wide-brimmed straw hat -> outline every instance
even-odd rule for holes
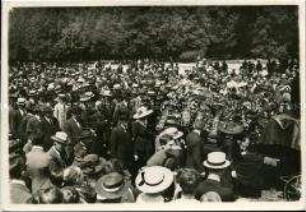
[[[103,198],[110,199],[116,199],[122,197],[130,187],[130,181],[125,180],[124,176],[120,174],[117,172],[113,172],[108,174],[101,177],[97,182],[96,186],[96,190],[97,194]]]
[[[230,166],[231,162],[226,159],[226,154],[223,152],[212,152],[207,155],[207,160],[204,161],[203,164],[205,167],[213,169],[223,169],[229,166]]]
[[[63,144],[66,144],[68,140],[68,138],[67,140],[68,136],[65,132],[61,131],[58,131],[54,136],[50,136],[52,137],[50,138],[56,142]]]
[[[153,113],[153,110],[150,109],[150,111],[147,107],[143,106],[139,108],[136,113],[133,117],[135,119],[140,119],[145,117]]]
[[[170,169],[164,168],[166,167],[156,166],[152,166],[150,167],[146,167],[141,170],[138,174],[136,178],[135,182],[137,189],[138,189],[144,193],[156,194],[161,192],[165,190],[170,187],[173,182],[174,177],[173,174]]]

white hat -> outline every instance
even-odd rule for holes
[[[60,131],[56,132],[57,133],[53,136],[51,138],[57,142],[61,143],[65,143],[64,144],[68,141],[67,140],[68,135],[66,133],[62,131]]]
[[[26,99],[24,98],[18,98],[17,100],[17,104],[20,105],[25,105],[26,103]]]
[[[183,136],[184,133],[181,131],[180,131],[175,127],[170,127],[166,129],[160,133],[161,137],[162,135],[166,135],[166,134],[171,136],[173,139],[177,139]]]
[[[222,169],[228,167],[231,163],[226,158],[226,154],[223,152],[212,152],[208,154],[207,158],[208,159],[204,161],[203,165],[206,167],[213,169]]]
[[[139,119],[147,116],[153,113],[153,110],[150,109],[150,110],[146,107],[145,106],[141,106],[137,111],[135,115],[132,117],[135,119]]]
[[[146,167],[138,173],[135,182],[137,189],[138,189],[144,193],[156,194],[161,192],[165,190],[170,187],[173,182],[174,177],[173,174],[170,169],[164,168],[166,167],[156,166],[152,166],[150,167]]]

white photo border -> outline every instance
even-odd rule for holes
[[[179,0],[149,0],[145,1],[137,0],[123,0],[103,1],[91,0],[83,1],[65,0],[57,1],[26,0],[12,1],[2,1],[1,34],[1,115],[1,153],[0,175],[1,185],[1,206],[0,210],[7,211],[100,211],[104,210],[119,211],[140,211],[147,210],[182,211],[191,210],[195,211],[216,210],[228,210],[232,211],[239,210],[260,210],[264,211],[271,210],[306,210],[306,205],[306,146],[305,142],[306,138],[306,100],[305,91],[306,93],[305,62],[306,57],[305,50],[305,0],[253,0],[249,1],[243,0]],[[9,22],[8,18],[10,9],[16,7],[65,7],[110,6],[154,6],[216,6],[233,6],[237,5],[246,6],[264,5],[268,6],[273,5],[297,5],[299,8],[299,41],[300,73],[301,119],[301,139],[302,173],[302,198],[296,202],[261,202],[231,203],[211,203],[191,205],[181,204],[176,203],[174,204],[169,203],[161,204],[141,204],[137,203],[127,204],[72,204],[50,205],[35,205],[11,204],[9,199],[8,154],[8,74],[8,34]]]

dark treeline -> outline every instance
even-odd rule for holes
[[[11,10],[9,24],[9,55],[11,61],[69,61],[107,59],[130,59],[147,58],[159,60],[194,61],[198,56],[221,59],[256,58],[289,58],[298,56],[298,11],[296,6],[273,6],[257,7],[253,6],[243,7],[121,7],[57,8],[15,8]]]

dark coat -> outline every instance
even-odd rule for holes
[[[51,158],[49,167],[51,174],[52,177],[54,181],[53,182],[58,185],[62,182],[64,168],[65,169],[68,165],[67,159],[62,156],[55,148],[54,145],[48,152]]]
[[[36,138],[40,139],[44,138],[43,137],[42,120],[38,118],[35,116],[30,116],[28,120],[26,126],[26,130],[27,138],[32,140]]]
[[[10,182],[10,193],[11,201],[12,203],[21,204],[31,203],[33,202],[33,198],[31,194],[29,189],[24,185],[17,183],[12,182],[11,184]]]
[[[23,142],[24,143],[26,143],[28,139],[27,130],[27,126],[29,119],[33,117],[33,115],[29,114],[28,114],[24,116],[23,117],[17,131],[18,131],[17,133],[20,138]]]
[[[10,108],[9,111],[9,121],[10,131],[14,136],[16,138],[21,138],[20,132],[19,130],[21,126],[23,118],[26,116],[25,111],[23,114],[17,109]]]
[[[52,139],[51,138],[52,135],[56,134],[57,131],[60,131],[59,124],[56,118],[52,117],[48,120],[50,120],[49,122],[44,116],[42,119],[43,141],[43,146],[45,150],[46,151],[50,149],[52,147],[53,143]]]
[[[138,155],[139,159],[139,164],[140,166],[144,166],[149,158],[153,155],[155,150],[154,145],[154,135],[149,130],[146,126],[145,126],[139,121],[135,121],[133,124],[132,128],[133,130],[133,134],[135,146],[135,154]]]
[[[110,143],[111,151],[111,156],[120,160],[124,163],[125,166],[129,166],[132,162],[133,158],[134,146],[132,141],[132,137],[130,133],[122,127],[120,123],[118,123],[116,127],[112,130],[111,137],[111,145]]]
[[[203,171],[204,169],[202,163],[204,160],[202,151],[202,140],[200,135],[194,131],[193,131],[189,133],[186,138],[186,151],[187,149],[186,158],[186,167],[191,168],[193,168],[199,171]]]
[[[71,118],[67,120],[64,125],[64,130],[67,134],[69,139],[70,139],[70,143],[75,145],[78,141],[82,131],[82,126],[79,127],[76,122],[73,118]]]

